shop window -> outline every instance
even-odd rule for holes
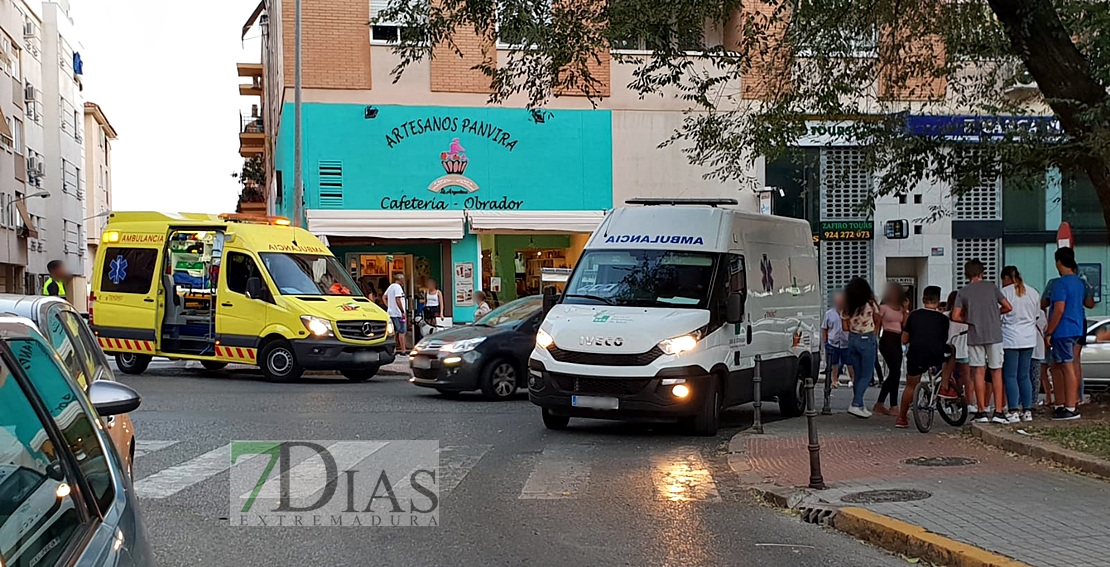
[[[772,197],[773,201],[773,214],[806,220],[810,222],[813,232],[817,232],[819,217],[819,204],[818,195],[820,163],[819,151],[817,148],[794,151],[789,155],[776,160],[767,162],[765,171],[766,185],[784,190],[782,196],[775,192]]]
[[[102,271],[101,290],[107,293],[131,293],[144,294],[149,293],[158,257],[158,251],[154,249],[130,248],[121,248],[113,247],[107,249],[104,256],[105,262]]]
[[[1084,172],[1063,173],[1062,180],[1062,193],[1061,206],[1062,220],[1068,222],[1073,229],[1084,230],[1105,230],[1106,226],[1103,215],[1103,210],[1092,182]]]
[[[1004,176],[1002,181],[1003,189],[1003,225],[1004,231],[1041,231],[1046,230],[1045,221],[1046,207],[1045,203],[1046,197],[1043,177],[1039,179],[1026,179],[1013,176]]]

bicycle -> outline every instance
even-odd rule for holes
[[[939,412],[943,420],[951,426],[960,427],[965,423],[968,417],[968,406],[964,393],[958,393],[957,399],[939,397],[939,391],[943,382],[943,367],[935,366],[930,368],[921,378],[914,390],[911,408],[915,425],[921,433],[928,433],[932,427],[934,412]]]

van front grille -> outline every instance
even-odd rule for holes
[[[379,340],[385,336],[387,328],[387,324],[382,321],[338,321],[335,326],[335,330],[340,337],[352,340],[357,340],[368,341]]]
[[[570,393],[611,396],[623,396],[639,394],[649,383],[650,379],[635,378],[635,379],[614,378],[584,377],[558,373],[548,373],[559,390]]]
[[[553,345],[549,350],[550,354],[556,361],[568,363],[603,366],[645,366],[650,364],[660,356],[664,354],[657,346],[644,353],[634,354],[614,354],[581,352],[564,350]]]

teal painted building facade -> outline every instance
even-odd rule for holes
[[[560,110],[536,112],[518,108],[484,107],[375,106],[313,103],[302,106],[304,197],[308,228],[327,238],[340,260],[351,266],[358,254],[418,255],[445,292],[455,320],[469,321],[474,307],[464,301],[452,302],[456,281],[454,263],[473,262],[475,271],[481,270],[482,251],[478,236],[468,223],[462,232],[447,239],[432,232],[419,234],[422,219],[463,218],[471,211],[521,216],[533,212],[603,211],[613,207],[612,118],[608,110]],[[293,217],[293,107],[285,104],[274,158],[281,189],[274,202],[277,214]],[[340,211],[350,226],[340,237],[313,229],[312,217],[316,212]],[[402,226],[375,230],[386,223],[412,225],[412,231]],[[481,287],[481,278],[475,273],[475,287]]]

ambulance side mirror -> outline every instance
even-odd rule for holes
[[[731,292],[727,298],[726,315],[726,322],[730,324],[739,324],[743,322],[744,314],[744,295],[739,292]]]
[[[252,299],[263,299],[262,282],[259,277],[251,277],[247,280],[246,291],[248,297]]]

